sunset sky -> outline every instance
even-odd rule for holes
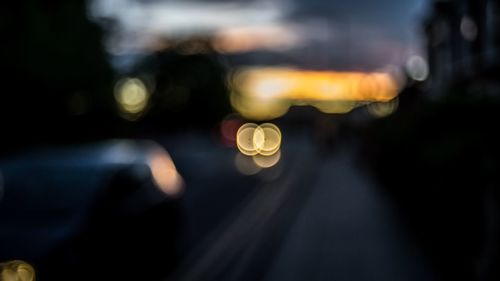
[[[259,51],[274,52],[288,56],[303,67],[325,69],[343,69],[372,70],[391,64],[401,65],[412,55],[421,53],[420,26],[426,5],[426,0],[392,0],[368,1],[356,0],[346,1],[324,0],[207,0],[203,1],[167,0],[94,0],[89,7],[89,13],[95,20],[112,19],[115,24],[109,31],[108,49],[112,52],[123,53],[148,49],[157,38],[174,38],[194,36],[209,36],[214,38],[221,51],[232,53],[245,53]]]

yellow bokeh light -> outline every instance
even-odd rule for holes
[[[256,128],[255,129],[253,133],[253,143],[254,147],[257,151],[261,151],[264,146],[266,139],[265,133],[263,129],[260,126]]]
[[[140,114],[144,112],[148,104],[149,100],[149,93],[146,87],[143,82],[139,79],[135,78],[125,78],[116,83],[115,89],[114,96],[122,116],[128,119],[134,119],[140,116]]]
[[[372,73],[352,72],[318,71],[310,71],[287,68],[254,67],[242,70],[235,73],[232,80],[233,90],[231,97],[232,106],[244,117],[256,120],[265,120],[279,117],[286,113],[291,105],[311,105],[326,113],[346,113],[358,106],[371,102],[383,102],[391,100],[396,97],[401,86],[393,75],[388,72],[376,72]]]
[[[258,153],[254,145],[254,135],[255,129],[259,126],[256,124],[250,123],[246,123],[240,127],[237,133],[236,140],[237,146],[240,152],[246,155],[251,156],[255,155]]]
[[[236,109],[243,117],[254,120],[268,120],[277,118],[282,116],[288,112],[290,106],[290,102],[286,100],[274,99],[262,99],[245,95],[240,94],[233,92],[230,97],[232,107]]]
[[[270,168],[276,165],[279,161],[281,157],[281,152],[278,150],[275,154],[268,156],[263,155],[259,154],[252,157],[253,160],[255,164],[259,167],[264,169],[266,168]]]
[[[387,102],[378,102],[367,105],[368,112],[373,116],[379,118],[387,117],[388,116],[394,113],[397,109],[399,105],[399,100],[396,98],[392,100]]]
[[[265,156],[270,156],[276,153],[280,149],[282,137],[281,131],[279,129],[276,125],[270,123],[266,123],[259,126],[259,125],[252,123],[246,123],[239,128],[236,138],[237,146],[240,152],[245,155],[250,156],[258,155],[259,154]]]
[[[269,156],[274,154],[280,149],[282,137],[281,132],[277,126],[271,123],[266,123],[259,125],[262,130],[263,134],[265,137],[264,141],[262,145],[259,150],[259,154]]]
[[[280,95],[284,92],[292,90],[293,85],[290,81],[285,78],[271,78],[269,79],[264,79],[260,81],[257,81],[254,87],[255,92],[257,93],[260,98],[265,99],[269,98],[270,99]]]
[[[11,262],[1,263],[0,266],[0,280],[5,281],[35,281],[36,277],[35,276],[35,271],[33,267],[29,264],[23,261],[9,261]]]
[[[360,104],[356,102],[352,101],[316,101],[311,103],[312,107],[313,106],[322,112],[330,114],[335,113],[347,113],[351,111],[353,109]]]

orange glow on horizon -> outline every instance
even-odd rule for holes
[[[251,68],[236,72],[232,81],[233,85],[233,92],[231,98],[233,107],[246,118],[261,120],[276,118],[285,114],[290,106],[297,105],[311,105],[326,113],[346,113],[358,106],[373,102],[386,102],[392,100],[398,95],[400,86],[391,74],[382,72],[365,73],[361,72],[311,71],[289,68],[278,68],[265,67],[261,68]]]
[[[217,50],[223,53],[232,53],[245,52],[262,49],[277,50],[286,49],[295,45],[299,42],[298,36],[285,26],[248,26],[246,27],[236,27],[226,28],[216,34],[214,41],[214,45]]]
[[[279,98],[283,99],[300,100],[323,100],[327,101],[336,100],[365,101],[387,101],[393,99],[398,93],[398,87],[394,79],[387,73],[338,72],[330,71],[311,71],[282,68],[256,68],[243,71],[236,76],[236,85],[242,93],[264,99],[269,98],[275,99]]]

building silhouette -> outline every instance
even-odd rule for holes
[[[482,93],[490,93],[498,90],[498,80],[495,76],[500,64],[500,0],[436,0],[432,4],[430,13],[424,22],[425,41],[431,76],[431,91],[436,97],[452,87],[467,85],[466,90],[482,85],[481,89]]]

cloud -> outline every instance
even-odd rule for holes
[[[245,2],[233,1],[159,1],[109,0],[94,0],[90,7],[91,14],[95,19],[110,18],[117,20],[121,27],[127,31],[141,31],[162,34],[172,36],[198,34],[210,34],[228,27],[232,27],[277,24],[284,15],[283,6],[278,5],[272,1],[263,2],[249,1]]]
[[[372,68],[376,65],[393,64],[402,64],[405,58],[418,51],[418,15],[421,11],[425,0],[352,0],[348,1],[332,0],[186,0],[165,1],[157,0],[94,0],[90,7],[90,13],[95,19],[112,18],[117,24],[110,41],[117,48],[134,49],[143,48],[157,37],[170,37],[203,35],[216,37],[224,34],[224,41],[231,45],[229,49],[237,51],[251,51],[258,48],[280,52],[286,52],[293,56],[299,55],[304,56],[295,61],[303,61],[304,67],[338,67],[363,65]],[[255,43],[248,39],[248,35],[254,38]],[[238,35],[237,30],[247,32]],[[303,55],[309,52],[313,55]]]

